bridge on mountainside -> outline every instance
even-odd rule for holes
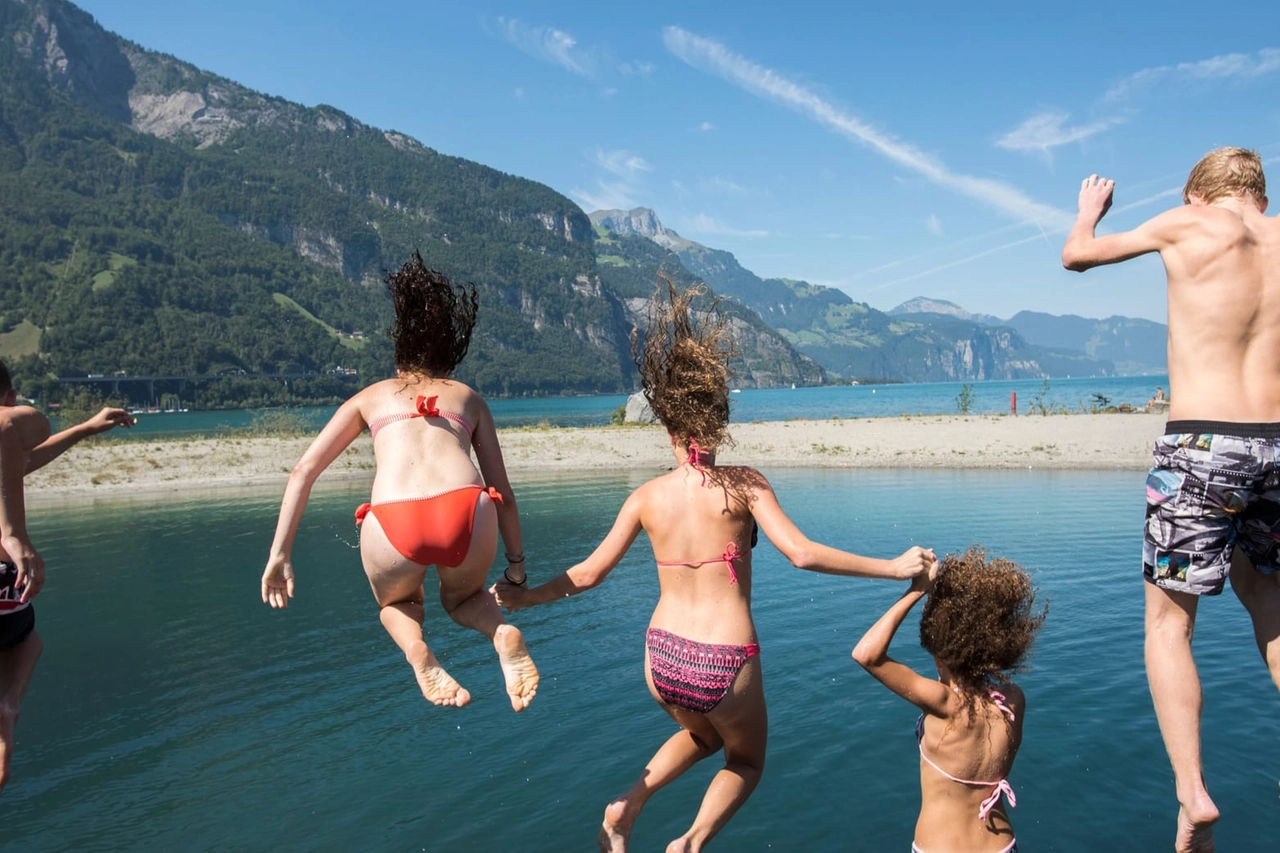
[[[111,395],[119,395],[121,383],[146,383],[148,399],[154,402],[156,398],[155,387],[157,382],[176,382],[178,397],[185,395],[187,382],[235,379],[270,379],[284,382],[287,388],[289,380],[323,378],[358,379],[358,370],[340,368],[332,371],[318,372],[313,371],[274,373],[258,373],[238,372],[213,374],[157,375],[90,374],[86,376],[60,377],[55,381],[65,384],[109,385]]]

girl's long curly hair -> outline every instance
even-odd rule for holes
[[[693,303],[708,292],[706,287],[698,284],[680,292],[666,275],[660,275],[660,286],[649,302],[647,327],[641,344],[637,330],[632,330],[632,354],[641,378],[643,392],[658,420],[688,448],[690,441],[696,441],[702,451],[712,453],[732,440],[728,433],[730,360],[736,353],[736,345],[729,328],[729,318],[719,310],[720,298],[715,296],[705,309],[694,311]]]
[[[395,319],[389,331],[394,344],[394,358],[397,369],[431,378],[447,378],[467,354],[478,310],[478,297],[475,285],[456,286],[441,272],[427,267],[419,252],[415,252],[399,269],[386,274],[385,282],[395,310]]]
[[[961,555],[947,555],[941,562],[934,587],[924,605],[920,625],[921,646],[944,665],[967,692],[980,690],[994,682],[1008,682],[1009,674],[1025,671],[1024,661],[1047,614],[1047,603],[1039,613],[1034,613],[1035,589],[1027,572],[1011,561],[999,558],[987,559],[985,550],[975,545]]]

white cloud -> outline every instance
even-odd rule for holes
[[[597,149],[596,158],[596,163],[610,173],[622,177],[630,179],[635,177],[638,173],[652,171],[653,167],[641,157],[623,149],[608,151]]]
[[[744,196],[748,194],[749,190],[745,187],[733,181],[724,178],[719,175],[713,178],[700,180],[698,184],[699,189],[724,194]]]
[[[1132,74],[1113,85],[1103,96],[1103,102],[1115,102],[1164,83],[1185,84],[1189,82],[1230,81],[1246,81],[1280,71],[1280,48],[1265,48],[1251,54],[1234,53],[1222,55],[1194,62],[1187,62],[1143,69]]]
[[[581,48],[573,36],[554,27],[528,25],[516,19],[498,17],[497,23],[502,35],[513,45],[533,57],[561,67],[579,76],[593,78],[597,75],[600,60],[599,51]]]
[[[1013,151],[1040,151],[1047,155],[1052,148],[1083,140],[1123,122],[1122,117],[1109,117],[1089,124],[1066,126],[1070,116],[1067,112],[1043,111],[1029,118],[1018,127],[1007,133],[996,142],[996,146]]]
[[[755,239],[767,237],[769,232],[765,230],[746,230],[734,228],[725,224],[717,219],[704,213],[700,213],[684,225],[684,229],[691,233],[706,234],[721,236]]]
[[[656,69],[653,63],[641,61],[634,62],[622,62],[617,65],[618,72],[624,76],[638,75],[643,77],[647,77]]]
[[[939,237],[943,236],[943,232],[941,220],[936,215],[931,213],[926,219],[925,224],[929,232]]]
[[[701,132],[707,132],[715,130],[715,125],[708,121],[703,121],[696,129]]]
[[[513,91],[515,97],[522,100],[525,96],[525,90],[521,87],[516,87]]]
[[[578,200],[588,212],[601,209],[629,209],[640,206],[635,197],[642,191],[640,180],[644,173],[653,171],[653,166],[642,157],[624,149],[608,150],[598,147],[593,160],[595,166],[603,172],[592,189],[572,188],[569,193]]]
[[[1035,201],[1016,188],[1003,182],[953,172],[940,162],[912,145],[876,129],[825,100],[810,90],[772,70],[734,53],[717,41],[696,35],[678,27],[670,26],[663,30],[664,43],[671,53],[694,68],[715,74],[757,96],[788,106],[848,138],[870,148],[889,160],[924,177],[932,183],[978,201],[1019,219],[1056,227],[1073,222],[1075,217],[1066,211]]]
[[[586,190],[576,187],[570,190],[570,194],[582,204],[584,210],[588,212],[605,209],[619,209],[626,210],[639,206],[632,193],[634,188],[624,183],[599,180],[594,189]]]

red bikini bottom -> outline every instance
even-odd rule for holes
[[[463,562],[470,548],[476,506],[481,494],[488,494],[495,502],[502,503],[502,497],[495,488],[469,485],[430,497],[395,501],[377,504],[364,503],[356,510],[355,517],[358,526],[372,510],[392,546],[403,556],[417,564],[456,567]]]

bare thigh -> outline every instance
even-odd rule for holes
[[[715,707],[706,716],[723,741],[726,763],[740,762],[762,769],[766,754],[768,726],[760,656],[756,655],[748,660],[739,673],[729,694]]]
[[[374,513],[369,513],[361,526],[360,545],[362,563],[377,603],[381,608],[396,603],[408,602],[421,603],[424,597],[423,584],[427,567],[417,564],[401,555],[389,541]]]
[[[461,564],[454,567],[437,566],[440,583],[440,601],[447,611],[452,611],[460,603],[486,588],[488,573],[496,555],[498,532],[496,508],[492,499],[486,492],[481,492],[475,506],[472,533],[469,549]]]

